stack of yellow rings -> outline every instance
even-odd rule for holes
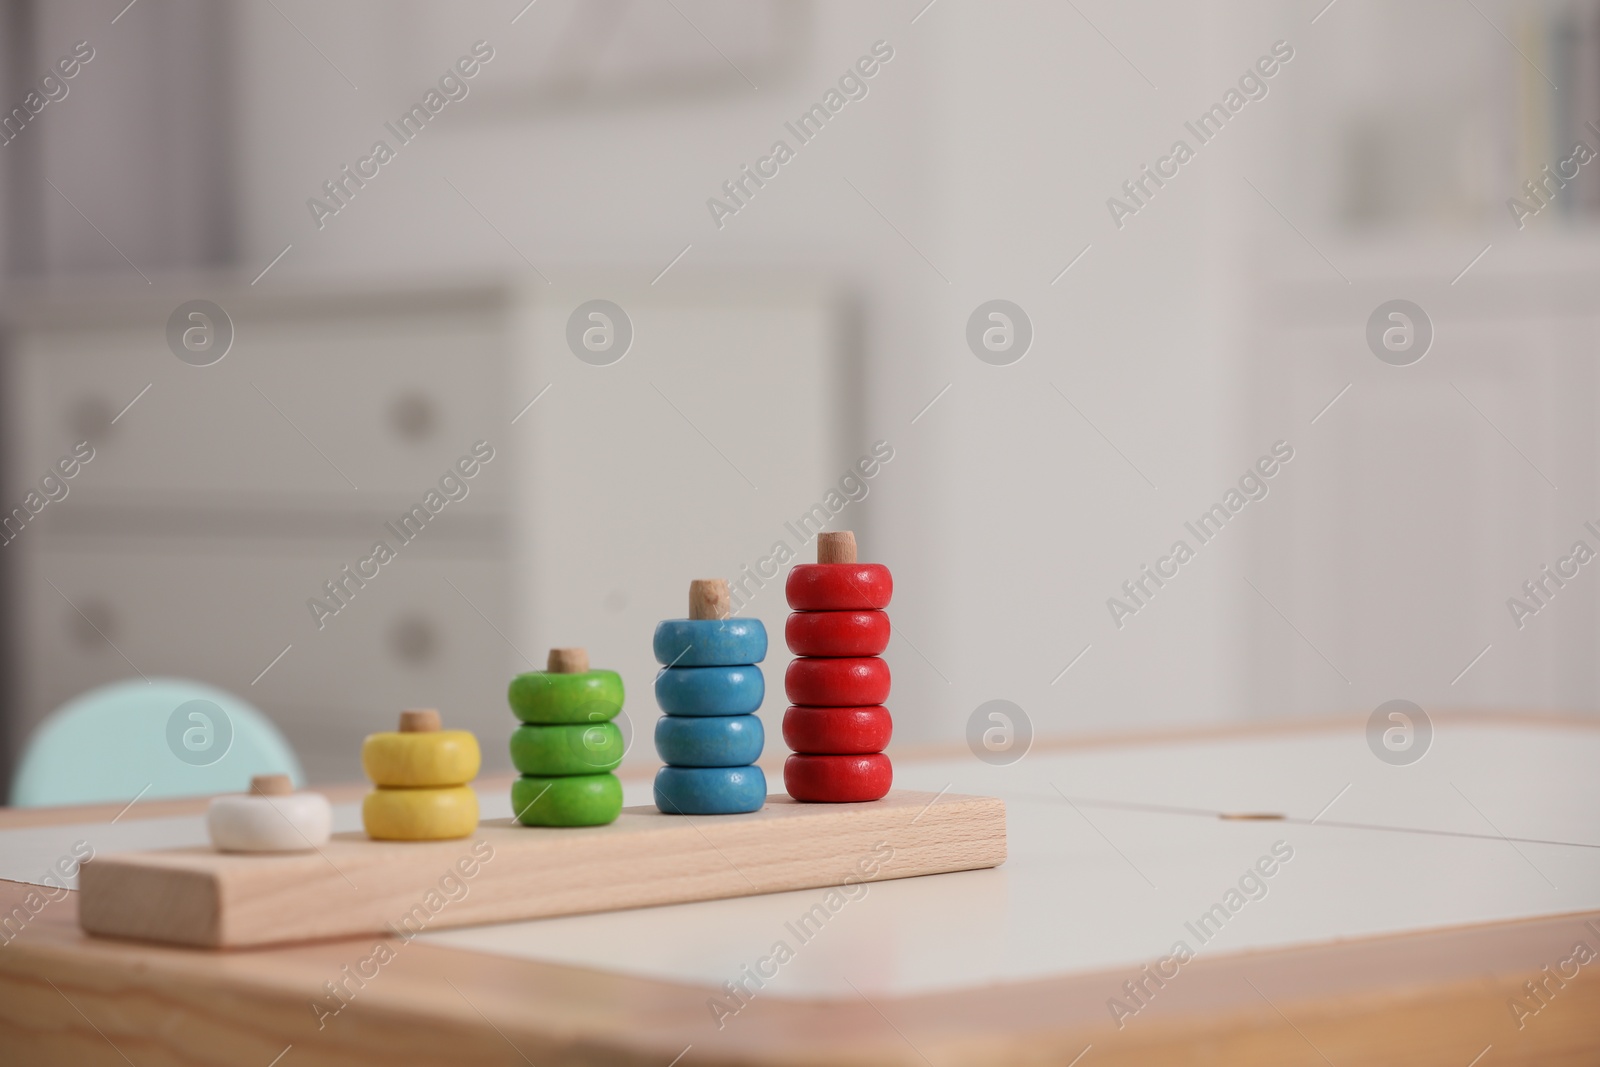
[[[402,711],[398,731],[369,734],[362,744],[363,769],[377,788],[365,797],[362,810],[364,828],[369,837],[381,840],[442,840],[469,836],[478,824],[479,812],[476,794],[469,784],[481,766],[481,754],[475,735],[465,730],[442,730],[439,712],[431,708]]]

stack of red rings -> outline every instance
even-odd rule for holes
[[[853,534],[821,534],[818,559],[839,561],[795,565],[787,579],[786,595],[793,612],[785,625],[786,644],[795,656],[785,672],[785,690],[790,703],[782,722],[783,737],[793,752],[784,765],[786,791],[796,800],[814,802],[862,802],[880,799],[891,789],[892,766],[884,751],[891,737],[892,719],[883,703],[890,691],[890,671],[879,655],[887,646],[891,628],[884,610],[892,596],[892,578],[886,566],[855,563]]]

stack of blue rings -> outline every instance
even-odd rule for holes
[[[767,655],[767,633],[759,619],[669,619],[658,624],[653,641],[655,658],[664,666],[655,679],[655,696],[664,716],[656,722],[655,747],[666,766],[659,769],[653,786],[657,809],[666,814],[728,814],[758,811],[764,804],[767,790],[764,772],[755,764],[764,746],[764,729],[756,714],[764,698],[764,676],[757,665]]]

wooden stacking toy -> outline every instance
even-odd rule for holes
[[[439,712],[433,709],[412,709],[401,712],[398,732],[378,732],[365,737],[362,748],[362,766],[376,788],[363,799],[362,814],[365,831],[373,839],[419,841],[460,838],[470,835],[477,826],[479,813],[476,793],[469,784],[481,766],[481,755],[476,736],[465,730],[442,730]]]
[[[512,785],[512,810],[517,821],[529,826],[589,826],[613,823],[621,813],[624,798],[621,783],[612,771],[621,763],[626,749],[621,732],[613,720],[623,708],[624,694],[622,679],[615,671],[590,669],[588,653],[582,648],[550,649],[546,671],[521,673],[510,684],[508,696],[512,710],[523,723],[511,734],[510,751],[513,764],[521,775]]]
[[[654,796],[657,809],[666,814],[702,815],[753,812],[765,805],[767,787],[763,771],[755,765],[764,745],[764,729],[756,714],[764,698],[764,676],[757,665],[767,655],[768,637],[760,620],[730,618],[730,589],[723,578],[691,582],[689,618],[661,621],[654,634],[653,651],[662,668],[655,682],[655,695],[664,715],[656,722],[655,747],[664,764],[655,775]]]
[[[331,831],[331,807],[325,795],[306,792],[296,793],[287,774],[254,775],[248,794],[231,794],[213,798],[207,810],[207,829],[213,848],[229,852],[288,852],[311,851],[328,842]]]
[[[884,751],[892,734],[892,717],[883,705],[890,691],[890,671],[879,655],[887,646],[891,630],[885,611],[892,594],[892,577],[884,565],[858,563],[853,532],[818,534],[818,563],[795,565],[786,582],[787,600],[794,611],[785,622],[786,643],[795,656],[785,673],[785,692],[791,704],[783,717],[783,737],[793,752],[785,761],[784,776],[786,791],[797,801],[854,802],[878,800],[887,794],[892,783],[892,765]]]

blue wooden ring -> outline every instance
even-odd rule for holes
[[[663,767],[658,770],[654,783],[654,795],[657,809],[666,814],[707,815],[753,812],[759,810],[766,801],[766,780],[762,769],[754,765],[737,767]]]
[[[664,716],[657,720],[654,734],[656,751],[665,764],[678,767],[734,767],[752,764],[760,757],[764,742],[764,730],[761,720],[752,714],[729,716]]]
[[[749,714],[759,709],[764,698],[764,678],[760,668],[753,665],[662,669],[656,676],[655,695],[660,709],[671,715],[704,716],[723,716]]]
[[[673,619],[660,622],[654,632],[653,649],[657,662],[670,667],[694,667],[748,665],[761,662],[765,657],[768,646],[768,637],[763,623],[758,619],[729,618],[707,620]]]

